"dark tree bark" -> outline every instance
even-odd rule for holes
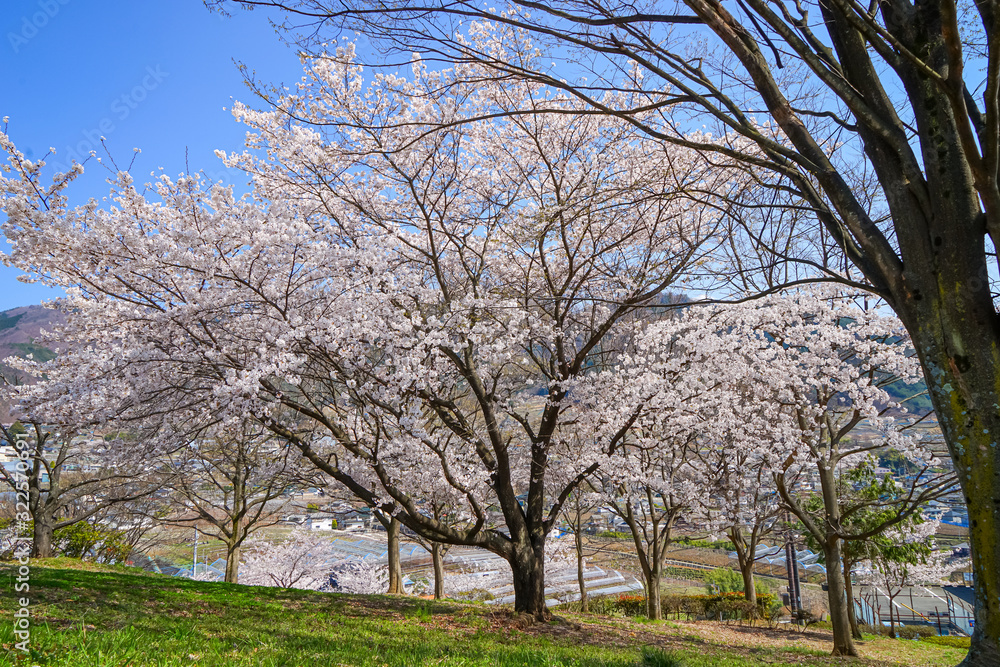
[[[845,586],[841,548],[842,543],[839,537],[833,537],[823,544],[824,557],[827,569],[828,601],[834,636],[834,655],[857,656],[857,650],[854,644],[849,618],[848,605],[845,593]]]
[[[228,583],[238,583],[238,572],[241,553],[241,545],[237,545],[227,548],[226,559],[226,564],[224,576],[224,581]]]
[[[519,545],[515,557],[507,560],[512,569],[515,600],[514,605],[515,612],[532,615],[537,621],[549,618],[545,602],[544,537],[537,541],[527,541]]]
[[[37,558],[50,558],[54,556],[53,549],[53,542],[54,528],[52,523],[49,518],[40,514],[33,520],[33,540],[32,557]]]

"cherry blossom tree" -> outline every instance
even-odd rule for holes
[[[277,523],[281,511],[288,503],[287,492],[299,485],[308,484],[308,475],[303,473],[297,449],[294,453],[254,422],[245,422],[226,432],[207,432],[189,445],[165,457],[161,471],[165,475],[166,484],[173,492],[173,511],[161,521],[175,525],[201,525],[198,529],[223,541],[226,551],[225,582],[237,583],[241,544],[256,531]]]
[[[43,187],[39,169],[2,136],[10,161],[0,186],[12,263],[67,291],[72,320],[61,335],[85,345],[46,364],[47,383],[23,389],[21,405],[89,415],[90,420],[138,421],[159,434],[147,446],[164,448],[197,425],[257,419],[357,497],[431,540],[486,548],[508,560],[514,573],[515,609],[544,618],[544,543],[570,493],[618,450],[631,425],[628,414],[578,438],[580,406],[575,395],[611,353],[617,332],[670,286],[685,280],[712,248],[722,211],[706,203],[706,194],[739,188],[744,175],[712,168],[698,153],[637,135],[628,122],[581,114],[579,103],[532,84],[455,85],[454,71],[434,72],[417,60],[410,75],[365,75],[350,46],[311,61],[303,83],[264,113],[237,104],[233,112],[251,127],[248,153],[223,158],[253,175],[254,197],[237,198],[225,186],[205,184],[197,175],[158,179],[146,194],[120,173],[109,204],[68,208],[64,190],[79,168]],[[459,492],[471,523],[460,529],[422,513],[419,494],[435,483]],[[470,110],[487,120],[453,123]]]
[[[924,522],[912,522],[903,530],[888,530],[870,543],[868,550],[869,559],[861,563],[859,570],[861,582],[881,588],[889,602],[891,636],[896,636],[897,617],[894,613],[895,599],[907,586],[937,584],[945,580],[951,572],[962,567],[968,563],[952,562],[949,556],[935,549],[933,537],[937,528],[937,522],[928,521]]]
[[[758,554],[760,545],[772,533],[782,511],[782,506],[772,476],[775,467],[773,457],[775,452],[736,446],[731,441],[723,439],[699,448],[693,457],[696,466],[705,468],[702,476],[707,482],[708,490],[697,497],[710,526],[724,532],[734,546],[740,571],[743,578],[745,600],[756,605],[755,563],[762,557]],[[772,439],[758,430],[754,436],[768,443]],[[750,423],[750,418],[741,427]]]
[[[242,556],[240,584],[327,591],[355,594],[386,594],[390,575],[387,566],[381,563],[353,558],[345,559],[333,546],[331,537],[303,528],[297,528],[283,538],[269,539],[256,535],[247,540]]]
[[[54,557],[53,540],[55,531],[75,525],[101,515],[112,507],[144,497],[156,489],[156,471],[129,458],[117,456],[114,445],[99,437],[87,437],[71,427],[54,427],[37,423],[29,423],[31,430],[21,439],[25,447],[18,447],[19,438],[14,429],[0,425],[3,438],[14,451],[23,451],[25,469],[22,477],[0,466],[0,480],[14,492],[19,503],[23,502],[32,521],[32,557],[43,558]]]
[[[843,540],[864,540],[915,515],[926,502],[948,491],[956,483],[953,475],[929,475],[934,457],[908,429],[913,420],[904,419],[905,411],[885,389],[896,382],[911,384],[920,380],[917,360],[906,352],[906,334],[897,320],[855,307],[830,290],[817,290],[770,298],[749,307],[730,307],[712,315],[715,325],[723,328],[757,375],[758,381],[784,416],[778,440],[758,444],[767,450],[780,452],[781,461],[771,472],[782,501],[795,515],[823,550],[827,571],[829,607],[838,652],[854,654],[846,603],[842,555]],[[921,467],[898,495],[873,497],[845,507],[839,492],[839,477],[871,452],[887,447],[896,449]],[[879,522],[852,530],[847,521],[850,515],[865,508],[892,509]],[[809,511],[809,498],[821,498],[817,515]]]
[[[581,423],[616,424],[628,415],[623,427],[627,429],[623,443],[600,472],[601,489],[608,507],[629,526],[646,590],[647,617],[662,619],[660,596],[662,574],[674,524],[682,514],[696,515],[709,486],[699,467],[692,465],[702,441],[728,421],[721,415],[729,398],[724,382],[710,368],[719,358],[713,332],[700,318],[684,317],[668,319],[660,318],[644,326],[638,322],[627,347],[619,354],[616,364],[587,387],[592,391],[580,400],[591,409]]]
[[[317,590],[328,585],[335,564],[341,560],[332,547],[331,537],[297,527],[285,539],[272,541],[259,536],[254,536],[247,540],[241,556],[240,583],[248,585]]]
[[[676,519],[694,504],[690,480],[683,478],[688,442],[674,443],[661,441],[653,443],[648,442],[645,446],[639,445],[636,451],[619,459],[616,466],[608,466],[614,472],[605,477],[604,491],[608,507],[625,522],[632,537],[646,591],[647,618],[662,620],[661,596],[660,592],[667,551]]]
[[[666,384],[660,398],[643,402],[664,423],[659,439],[679,438],[688,450],[679,457],[690,483],[689,504],[699,504],[716,517],[725,503],[729,527],[773,520],[778,501],[794,513],[823,551],[827,569],[829,599],[837,652],[854,653],[844,595],[842,541],[866,539],[915,515],[925,502],[948,491],[954,483],[953,475],[927,475],[934,458],[908,430],[913,421],[885,389],[892,383],[914,383],[919,379],[917,361],[907,353],[905,333],[897,320],[853,305],[835,290],[817,288],[730,306],[688,310],[680,322],[659,322],[646,327],[634,354],[635,368],[648,368],[653,375],[664,365],[674,364],[678,374]],[[897,450],[919,465],[917,473],[899,493],[865,498],[848,506],[842,503],[840,473],[885,446]],[[876,524],[850,527],[849,516],[866,508],[888,509]],[[748,548],[740,565],[752,569],[752,552]],[[666,443],[655,452],[661,457],[672,448]],[[683,410],[663,410],[680,404]]]
[[[306,47],[345,30],[357,31],[390,54],[417,52],[456,62],[488,65],[497,78],[518,77],[559,87],[588,102],[593,110],[632,120],[652,136],[674,138],[689,123],[711,123],[720,128],[710,150],[771,171],[772,192],[792,193],[785,210],[808,211],[804,224],[788,224],[783,216],[764,216],[765,226],[745,229],[763,261],[742,264],[765,272],[793,261],[837,281],[863,279],[890,304],[907,327],[920,360],[975,525],[970,532],[975,568],[977,622],[967,665],[993,665],[1000,659],[1000,544],[996,504],[1000,496],[1000,448],[995,446],[1000,398],[996,291],[997,221],[1000,216],[1000,118],[995,104],[1000,53],[994,3],[888,1],[869,5],[845,1],[778,4],[756,0],[731,4],[715,0],[630,4],[597,0],[514,0],[496,5],[465,0],[430,1],[422,4],[312,0],[217,0],[211,4],[274,7],[285,13],[279,23]],[[643,91],[633,105],[608,105],[602,95],[608,90]],[[634,112],[654,105],[664,112],[650,123],[634,118]],[[746,151],[727,140],[732,132],[752,140],[760,151]],[[473,36],[491,28],[497,35],[486,47]],[[803,255],[795,247],[807,237],[816,240]],[[552,57],[533,57],[542,45]]]
[[[356,594],[383,594],[389,587],[389,569],[384,565],[356,559],[349,559],[341,561],[333,566],[330,576],[332,581],[337,582],[331,587],[337,592]]]

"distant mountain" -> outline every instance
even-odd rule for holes
[[[49,360],[55,356],[52,350],[38,343],[41,329],[49,330],[65,321],[65,316],[59,311],[48,309],[39,305],[31,305],[0,312],[0,360],[11,356],[24,357],[31,353],[34,359],[41,361]],[[0,421],[6,423],[10,421],[7,402],[0,401]],[[7,378],[13,378],[13,370],[0,362],[0,373]]]
[[[911,413],[917,415],[922,415],[933,410],[933,406],[930,399],[925,382],[921,380],[913,384],[906,384],[900,381],[884,387],[888,394],[896,401],[900,402]]]

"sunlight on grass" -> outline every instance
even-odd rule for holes
[[[127,568],[96,567],[58,560],[32,564],[32,618],[30,662],[14,662],[12,625],[0,624],[0,641],[6,649],[0,657],[0,665],[29,664],[44,667],[293,667],[344,665],[363,667],[410,667],[426,665],[481,667],[718,667],[767,664],[776,667],[807,664],[831,664],[824,652],[809,648],[782,645],[780,649],[739,649],[689,634],[685,623],[647,623],[561,613],[554,622],[524,628],[510,612],[477,604],[461,604],[385,596],[354,596],[198,582],[134,572]],[[886,664],[942,666],[956,664],[964,654],[960,649],[884,639],[891,644]],[[13,596],[0,599],[5,614],[13,613]],[[11,581],[11,569],[4,568],[1,576]]]

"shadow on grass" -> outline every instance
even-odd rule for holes
[[[511,666],[519,665],[595,667],[627,667],[635,663],[624,651],[605,650],[586,655],[570,643],[523,635],[516,641],[507,641],[515,631],[502,612],[477,606],[389,596],[358,596],[201,582],[134,573],[34,568],[31,582],[36,614],[32,634],[34,664],[96,667],[100,665],[168,665],[195,662],[200,665],[423,665],[455,660],[456,664]],[[0,640],[10,642],[9,629],[0,629]],[[9,568],[1,574],[12,579]]]

